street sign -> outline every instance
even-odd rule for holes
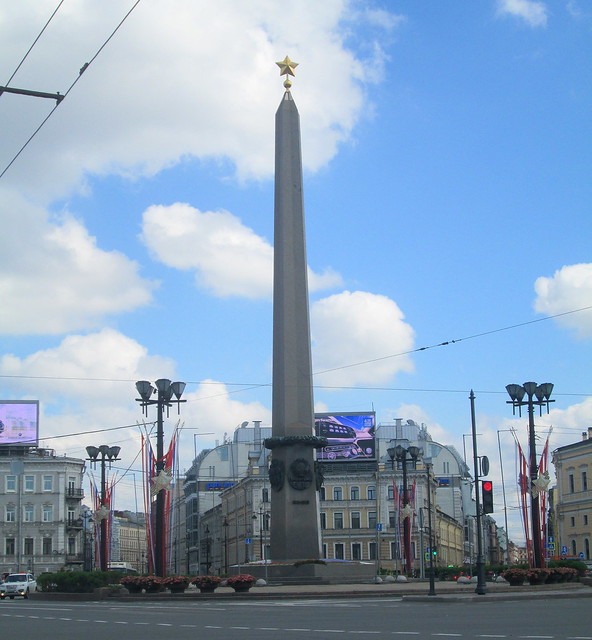
[[[247,538],[246,537],[245,542],[247,545],[252,544],[252,540],[251,538]]]
[[[564,546],[561,547],[561,555],[567,555],[568,551],[568,547],[564,545]]]
[[[554,541],[554,536],[548,536],[548,541],[549,543],[553,543]]]
[[[381,523],[377,523],[376,527],[378,532],[381,532],[383,529],[383,524]]]

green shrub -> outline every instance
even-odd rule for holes
[[[106,586],[118,580],[120,576],[111,572],[103,572],[97,571],[91,572],[65,571],[61,571],[56,573],[46,573],[40,574],[37,578],[38,587],[44,592],[53,591],[67,593],[91,593],[97,588]]]

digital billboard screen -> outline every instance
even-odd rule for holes
[[[350,413],[346,414],[315,414],[315,435],[327,438],[328,442],[327,446],[317,449],[317,460],[324,461],[353,461],[374,460],[376,455],[375,438],[375,413]]]
[[[38,433],[39,401],[4,401],[0,400],[0,446],[7,445],[12,445],[35,446],[38,444]]]

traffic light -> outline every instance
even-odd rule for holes
[[[435,559],[438,554],[437,548],[435,547],[433,547],[431,552],[434,558]]]
[[[482,505],[484,514],[492,513],[494,511],[493,498],[493,484],[490,480],[485,480],[481,482],[482,494]]]

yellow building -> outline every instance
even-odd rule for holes
[[[553,463],[556,470],[557,486],[554,495],[554,512],[552,518],[554,525],[556,552],[559,556],[578,557],[586,561],[591,561],[592,515],[592,483],[590,479],[592,471],[592,426],[583,432],[581,441],[556,449],[553,453]]]

